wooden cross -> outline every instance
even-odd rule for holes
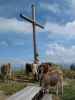
[[[34,62],[37,61],[37,57],[38,55],[36,45],[36,36],[35,32],[36,34],[35,27],[37,26],[41,28],[45,28],[37,22],[36,23],[35,16],[35,7],[36,6],[32,5],[32,19],[24,16],[21,14],[20,13],[20,17],[26,20],[31,23],[32,23],[33,29],[33,42],[34,54]]]

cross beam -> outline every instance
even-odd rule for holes
[[[20,13],[20,17],[25,20],[30,21],[28,22],[33,23],[34,21],[35,25],[43,29],[44,28],[40,23],[36,22],[35,23],[34,20],[28,17],[24,16],[21,14]]]
[[[36,34],[35,27],[36,26],[37,26],[43,29],[44,27],[37,22],[35,20],[35,7],[36,6],[32,5],[32,19],[28,17],[24,16],[21,14],[20,15],[21,18],[28,21],[28,22],[32,23],[33,29],[33,42],[34,54],[34,63],[37,59],[37,54],[36,41],[36,36],[35,32]]]

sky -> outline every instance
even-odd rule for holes
[[[36,27],[36,37],[37,47],[39,54],[40,60],[43,61],[48,61],[56,63],[75,63],[75,0],[0,0],[0,62],[5,60],[5,61],[9,60],[13,61],[14,60],[20,62],[29,61],[33,61],[33,50],[32,31],[32,24],[20,18],[20,13],[21,13],[25,16],[32,17],[32,12],[31,5],[34,4],[36,8],[36,20],[44,26],[44,29],[39,29],[41,28]]]

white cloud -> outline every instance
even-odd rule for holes
[[[1,47],[8,47],[8,43],[5,41],[1,41],[0,44]]]
[[[17,46],[24,46],[24,41],[17,41],[12,43],[14,44],[12,45]]]
[[[67,9],[67,13],[68,13],[73,17],[74,16],[75,18],[75,0],[66,0],[69,7],[69,9]]]
[[[0,58],[0,65],[5,63],[6,65],[6,63],[17,64],[23,64],[25,68],[25,65],[28,61],[28,63],[32,63],[33,61],[33,59],[28,59],[18,58],[9,57],[5,58]],[[23,67],[22,65],[21,67]]]
[[[10,57],[11,58],[0,58],[0,64],[8,63],[15,64],[25,64],[26,62],[26,61],[22,59],[16,58],[15,59]]]
[[[0,18],[0,31],[5,32],[11,32],[24,33],[31,33],[32,31],[32,24],[28,23],[29,22],[20,21],[15,18],[10,19],[4,18]],[[42,29],[38,28],[36,28],[37,33],[38,32],[42,31]]]
[[[75,35],[75,20],[71,22],[68,22],[64,25],[59,25],[61,24],[47,22],[45,26],[45,30],[51,32],[49,33],[60,34],[65,34],[66,36],[66,34],[71,36],[74,35]]]
[[[57,13],[60,12],[59,5],[57,3],[51,4],[45,3],[41,3],[40,6],[41,7],[44,9],[46,9],[53,12],[53,13]]]
[[[4,18],[0,18],[0,33],[1,31],[4,32],[10,32],[25,33],[31,33],[32,31],[32,24],[28,23],[29,22],[20,21],[15,18],[9,19]],[[61,24],[47,22],[45,25],[45,30],[43,30],[37,27],[36,30],[38,32],[49,31],[50,33],[59,34],[64,34],[75,35],[75,20],[71,22],[68,22],[64,25],[59,25]]]
[[[75,0],[71,0],[67,2],[71,2],[71,7],[74,8],[75,8]]]
[[[55,44],[49,44],[48,47],[47,52],[46,50],[47,60],[50,61],[57,63],[75,63],[75,45],[74,45],[70,47],[64,47],[63,45]]]

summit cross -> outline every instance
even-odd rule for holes
[[[21,14],[20,13],[20,17],[25,20],[26,20],[32,24],[33,30],[33,42],[34,54],[34,62],[37,61],[38,51],[37,53],[36,40],[36,29],[35,31],[36,26],[37,26],[43,29],[44,27],[40,24],[37,22],[36,23],[35,16],[35,7],[36,6],[32,5],[32,19],[28,17],[24,16]]]

